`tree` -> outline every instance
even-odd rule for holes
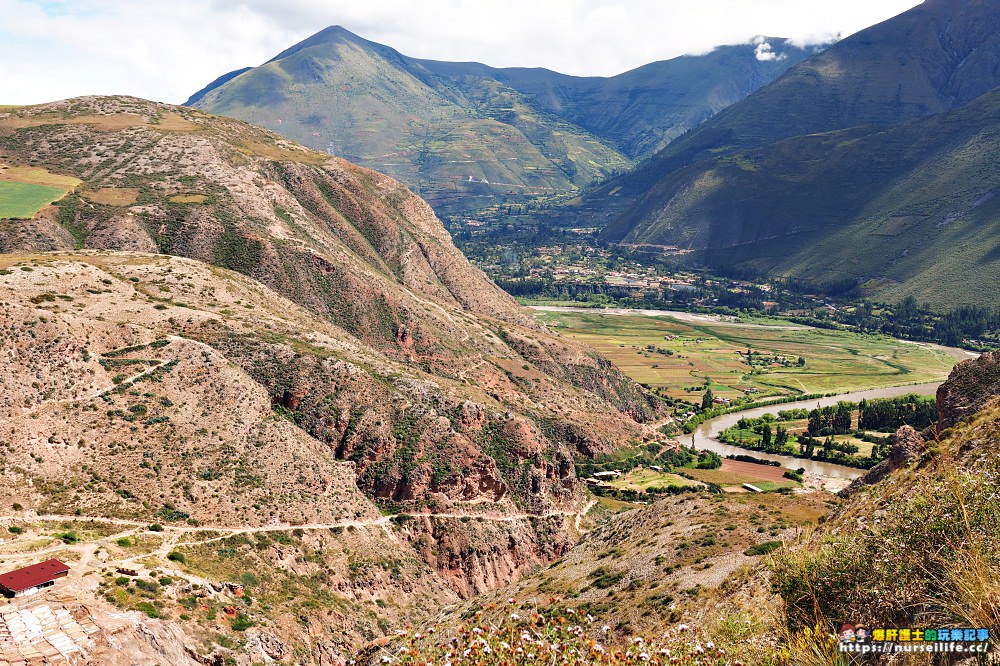
[[[707,388],[703,395],[701,407],[703,411],[712,408],[714,398],[714,394],[710,388]]]
[[[771,445],[772,439],[772,432],[771,428],[769,424],[765,423],[762,429],[762,448],[765,450],[769,450]]]

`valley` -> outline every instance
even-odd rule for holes
[[[538,306],[541,319],[567,336],[600,350],[631,378],[678,402],[700,405],[707,390],[727,405],[752,400],[808,394],[838,394],[873,388],[942,381],[955,364],[955,357],[970,358],[961,350],[946,351],[880,336],[864,336],[849,332],[818,329],[780,320],[724,320],[710,315],[657,313],[585,311]]]
[[[261,65],[230,71],[175,106],[130,95],[93,95],[0,109],[0,594],[0,666],[595,666],[986,666],[1000,663],[1000,308],[998,304],[1000,10],[992,0],[926,0],[897,16],[837,39],[752,37],[604,77],[410,57],[334,24],[305,39],[282,21],[255,23],[260,3],[244,3],[218,45],[267,26],[260,49],[300,39]],[[884,641],[933,646],[935,654],[848,654]],[[281,7],[289,21],[324,16],[320,9]],[[411,31],[400,2],[383,27]],[[197,76],[245,54],[250,48],[190,69]],[[976,658],[942,652],[954,644],[982,650]],[[606,44],[623,36],[608,13]],[[544,41],[555,33],[519,16]]]

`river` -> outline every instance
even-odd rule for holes
[[[759,417],[767,413],[776,414],[779,410],[834,405],[839,401],[858,402],[863,399],[896,397],[913,393],[927,396],[934,395],[941,382],[871,389],[852,392],[823,398],[778,404],[723,415],[703,422],[693,434],[683,436],[683,443],[701,450],[710,450],[724,456],[741,454],[780,462],[785,467],[793,469],[803,468],[813,474],[842,479],[855,479],[867,471],[821,461],[800,459],[790,456],[758,452],[731,445],[717,440],[719,433],[736,424],[742,417]],[[771,326],[760,324],[744,323],[734,318],[726,318],[716,315],[676,311],[615,308],[592,308],[549,306],[531,306],[535,310],[557,312],[577,312],[621,316],[660,316],[671,317],[681,322],[739,326],[751,328],[767,328],[777,330],[804,330],[812,327],[797,325],[783,325]],[[919,345],[944,352],[958,361],[979,357],[977,353],[961,349],[929,343],[898,340],[902,343]]]
[[[701,450],[710,450],[725,456],[741,454],[780,462],[783,466],[792,469],[805,468],[807,472],[829,477],[845,479],[855,479],[867,471],[821,461],[802,459],[784,455],[772,454],[745,449],[719,441],[716,437],[724,430],[735,425],[743,417],[759,417],[768,413],[775,414],[780,410],[834,405],[839,401],[858,402],[862,399],[885,398],[894,397],[914,393],[920,395],[934,395],[940,383],[924,384],[883,388],[852,392],[829,397],[785,403],[751,409],[719,416],[701,423],[693,435],[694,447]],[[683,435],[682,440],[685,445],[691,445],[692,435]]]

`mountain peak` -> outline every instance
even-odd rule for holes
[[[369,46],[373,44],[339,25],[333,25],[324,29],[283,51],[268,61],[268,63],[278,61],[311,47],[333,45],[344,43],[348,43],[365,46]]]

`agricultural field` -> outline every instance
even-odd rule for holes
[[[615,315],[600,313],[539,311],[536,315],[560,333],[596,348],[632,378],[668,396],[700,403],[702,392],[709,387],[715,395],[732,400],[749,394],[755,397],[848,392],[856,390],[939,381],[945,379],[956,361],[943,351],[928,346],[901,342],[889,338],[791,325],[766,325],[686,317],[682,320],[666,316]]]
[[[636,468],[625,474],[610,481],[611,485],[620,490],[631,490],[639,492],[645,492],[649,490],[664,489],[672,487],[701,486],[699,483],[672,473],[659,472],[646,468]]]
[[[744,492],[742,484],[749,483],[765,491],[771,491],[783,488],[797,488],[800,483],[783,477],[786,468],[740,461],[724,459],[720,468],[716,469],[686,469],[685,473],[694,478],[705,483],[713,483],[719,485],[727,492]]]
[[[59,199],[82,182],[75,178],[50,173],[43,169],[18,167],[7,167],[0,164],[0,219],[31,219],[46,206]]]

